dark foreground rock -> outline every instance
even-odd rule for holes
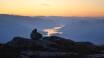
[[[44,37],[43,38],[41,34],[36,31],[34,32],[36,33],[32,32],[31,37],[31,39],[20,37],[14,37],[13,40],[10,41],[5,44],[0,44],[0,58],[104,58],[104,46],[99,46],[92,44],[94,43],[88,42],[76,42],[69,39],[62,38],[57,36]]]

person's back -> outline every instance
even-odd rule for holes
[[[31,38],[34,40],[38,40],[42,38],[42,34],[38,33],[37,30],[38,29],[34,29],[31,34]]]

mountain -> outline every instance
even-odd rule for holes
[[[35,31],[31,38],[17,37],[15,37],[10,41],[5,44],[0,44],[0,58],[2,57],[3,58],[42,58],[40,57],[47,58],[47,57],[51,58],[49,57],[54,58],[52,57],[59,58],[64,58],[62,57],[67,58],[100,58],[98,57],[103,58],[104,56],[104,51],[103,53],[104,49],[103,50],[104,46],[99,46],[94,44],[90,42],[78,42],[68,39],[57,36],[51,36],[38,38],[37,36],[41,34],[42,33],[40,33],[36,31]],[[32,39],[32,37],[35,37],[36,35],[37,39]],[[97,55],[101,55],[102,56],[97,56]]]
[[[92,42],[96,44],[104,44],[104,34],[103,36],[104,32],[104,18],[102,17],[68,17],[52,16],[39,16],[31,17],[25,16],[9,15],[5,14],[4,16],[4,14],[0,14],[0,35],[1,33],[0,39],[3,39],[1,40],[0,41],[2,43],[6,43],[8,41],[13,40],[10,38],[13,38],[15,36],[19,36],[29,38],[31,37],[29,35],[32,29],[35,28],[39,29],[39,32],[45,34],[47,34],[42,30],[49,29],[55,28],[57,27],[64,26],[63,28],[59,28],[61,29],[57,31],[61,32],[61,34],[54,34],[57,36],[63,37],[68,39],[70,38],[71,40],[80,41],[88,41]]]

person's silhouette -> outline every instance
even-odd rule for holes
[[[31,34],[32,35],[30,35],[33,40],[38,40],[42,38],[42,34],[41,34],[37,32],[37,29],[34,29]]]

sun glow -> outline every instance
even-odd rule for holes
[[[24,15],[35,16],[33,15],[40,16],[104,16],[104,0],[0,0],[0,14],[11,14]]]
[[[62,32],[59,32],[60,29],[64,27],[64,25],[60,25],[60,26],[47,29],[42,30],[45,32],[47,32],[47,35],[45,36],[52,36],[58,34],[62,34]]]

